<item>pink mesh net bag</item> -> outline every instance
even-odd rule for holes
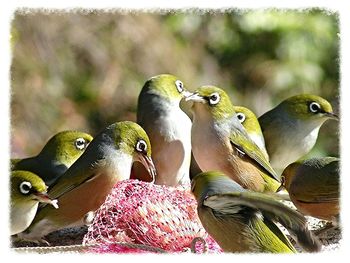
[[[97,210],[93,221],[84,237],[83,244],[90,245],[93,252],[104,253],[130,253],[159,252],[178,253],[188,251],[199,253],[204,252],[211,252],[218,253],[223,251],[218,245],[208,234],[202,226],[198,217],[196,209],[196,201],[190,192],[181,188],[168,187],[131,179],[117,183],[101,207]]]

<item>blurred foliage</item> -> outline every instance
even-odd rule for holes
[[[144,83],[149,77],[163,73],[170,73],[179,77],[191,91],[203,84],[212,84],[225,89],[229,94],[234,104],[249,107],[259,116],[289,96],[300,93],[311,93],[319,95],[329,100],[337,113],[339,108],[339,53],[339,23],[337,14],[318,9],[306,10],[241,10],[209,11],[198,10],[163,12],[155,12],[79,10],[72,12],[33,10],[17,10],[12,23],[11,39],[13,54],[11,73],[11,125],[12,129],[11,156],[21,157],[36,154],[53,134],[66,129],[82,130],[94,135],[108,124],[122,120],[135,120],[137,97]],[[329,121],[321,128],[319,139],[311,155],[338,155],[338,124]]]

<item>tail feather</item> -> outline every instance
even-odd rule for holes
[[[295,238],[297,242],[301,247],[308,252],[318,252],[320,251],[322,246],[320,242],[317,237],[314,236],[311,231],[308,230],[307,227],[302,228],[300,227],[296,229],[291,229],[289,230],[293,233],[290,233],[295,235]]]

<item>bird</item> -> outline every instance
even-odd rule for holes
[[[270,160],[265,146],[265,142],[261,128],[258,120],[254,112],[247,108],[242,106],[237,106],[233,106],[235,112],[238,119],[242,124],[249,136],[256,144],[261,150],[262,152],[265,156],[266,160]]]
[[[300,159],[310,152],[317,140],[319,130],[325,121],[331,119],[336,120],[340,119],[333,111],[331,104],[326,100],[320,96],[309,94],[299,94],[288,98],[275,107],[258,118],[265,140],[266,149],[270,158],[270,162],[273,168],[280,173],[290,164]]]
[[[79,158],[93,138],[92,136],[84,132],[67,130],[58,133],[51,137],[40,152],[35,156],[22,159],[11,159],[11,165],[10,163],[11,170],[20,170],[31,171],[40,177],[49,188],[78,158]]]
[[[267,160],[269,160],[269,157],[266,150],[264,138],[261,130],[260,125],[256,116],[251,110],[245,107],[241,106],[233,106],[233,108],[236,113],[236,115],[238,119],[241,123],[251,139],[261,150]],[[191,164],[190,168],[191,176],[195,175],[203,171],[201,171],[192,154],[191,159]]]
[[[340,196],[339,175],[339,158],[335,157],[320,157],[297,161],[287,166],[283,172],[281,178],[282,183],[281,188],[285,187],[285,188],[289,194],[291,200],[297,209],[302,213],[320,219],[329,221],[336,225],[338,224],[339,218],[339,200]]]
[[[57,199],[60,206],[57,210],[45,205],[39,209],[31,225],[23,232],[18,235],[19,239],[30,240],[39,242],[44,241],[43,237],[49,233],[61,229],[69,227],[81,226],[85,224],[85,216],[92,213],[98,209],[117,182],[129,179],[132,162],[137,161],[142,163],[153,178],[157,175],[155,169],[151,156],[151,147],[149,139],[145,131],[139,125],[134,122],[128,121],[122,121],[109,125],[103,130],[93,139],[79,159],[60,177],[47,193],[52,198]]]
[[[58,208],[57,204],[57,200],[52,200],[48,197],[47,192],[47,187],[44,182],[40,177],[33,173],[28,171],[16,170],[18,171],[12,171],[10,175],[10,234],[14,235],[23,231],[29,226],[34,218],[38,208],[39,202],[50,204],[56,208]]]
[[[224,252],[241,252],[260,253],[264,252],[273,253],[295,253],[296,250],[288,239],[283,233],[276,223],[279,223],[295,236],[298,244],[305,250],[311,252],[319,251],[321,247],[320,243],[308,229],[305,217],[296,211],[288,207],[275,198],[268,194],[250,191],[243,188],[224,174],[217,171],[209,171],[198,174],[192,179],[191,186],[192,192],[196,199],[198,204],[197,209],[199,218],[204,228],[209,234],[220,246]]]
[[[192,110],[193,115],[191,135],[192,143],[192,151],[199,168],[203,171],[217,170],[223,172],[234,180],[244,188],[260,192],[275,192],[280,185],[279,179],[263,153],[257,145],[252,141],[237,117],[229,97],[223,89],[213,86],[200,86],[193,94],[186,98],[186,101],[193,101]]]
[[[191,121],[187,114],[181,110],[180,105],[181,99],[188,96],[193,93],[188,91],[183,83],[178,77],[168,74],[162,74],[149,78],[145,83],[138,97],[137,112],[137,123],[143,127],[149,136],[152,147],[152,156],[157,172],[157,177],[155,183],[168,186],[173,186],[190,184],[189,170],[191,155]],[[144,173],[144,169],[135,163],[133,171],[135,174],[135,178],[140,179],[145,178]]]

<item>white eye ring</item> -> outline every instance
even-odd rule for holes
[[[140,153],[148,151],[147,150],[147,145],[145,141],[141,139],[137,142],[135,149],[136,149],[136,151],[140,152]]]
[[[79,138],[75,140],[75,147],[79,150],[83,150],[86,146],[86,140],[83,138]]]
[[[313,102],[311,103],[310,103],[309,107],[310,111],[314,113],[318,113],[319,112],[321,108],[320,104],[316,103],[317,102]]]
[[[246,117],[244,113],[243,113],[240,112],[236,114],[237,117],[241,124],[242,123],[245,121]]]
[[[175,84],[177,89],[179,93],[182,93],[184,90],[184,86],[182,82],[183,81],[177,80],[176,79]]]
[[[219,94],[216,92],[215,92],[211,94],[209,98],[209,104],[212,105],[217,105],[215,104],[219,103],[220,99],[221,99]]]
[[[21,193],[25,195],[29,193],[32,187],[32,184],[31,183],[27,181],[23,181],[19,186],[19,189]]]

